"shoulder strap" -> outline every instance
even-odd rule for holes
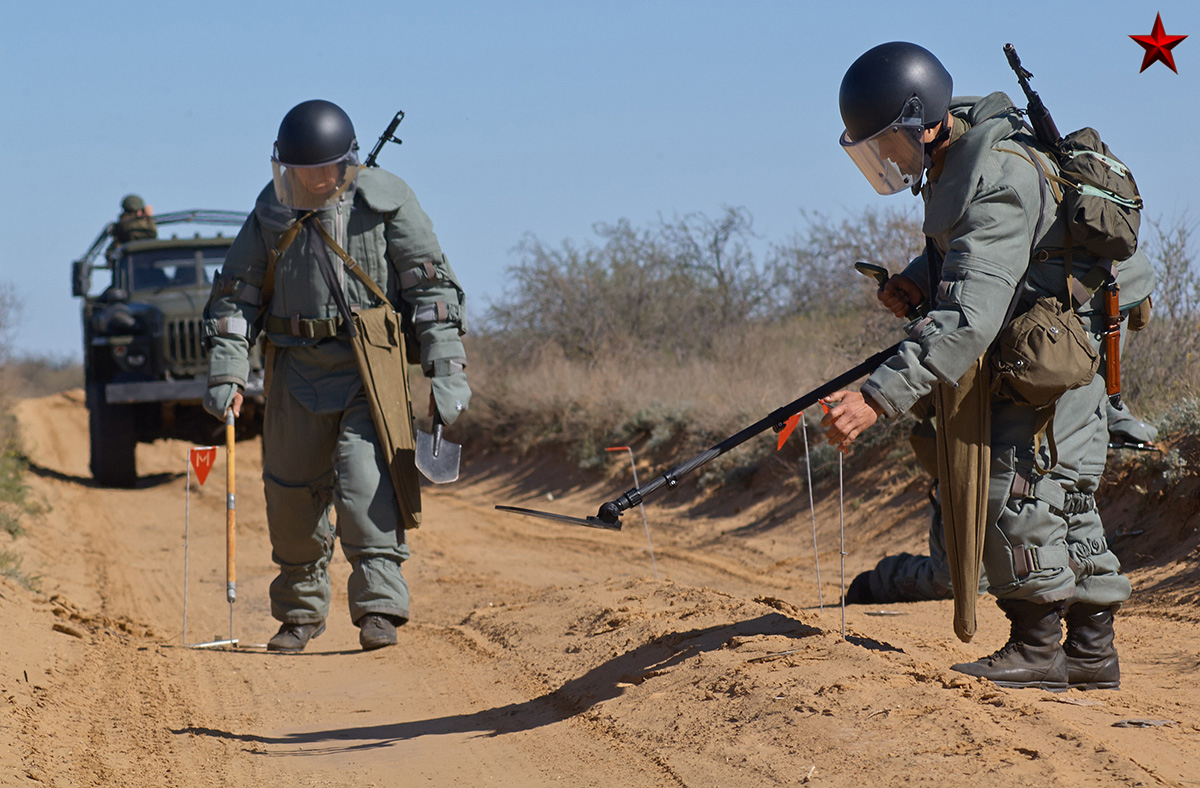
[[[316,212],[311,211],[296,221],[282,233],[275,246],[268,253],[268,261],[261,290],[262,296],[262,305],[264,309],[269,305],[273,296],[275,269],[278,261],[294,241],[306,220]]]
[[[328,232],[320,221],[316,221],[314,224],[318,232],[327,244],[342,260],[349,271],[354,275],[386,306],[395,311],[390,302],[379,286],[363,271],[359,265],[334,239]]]

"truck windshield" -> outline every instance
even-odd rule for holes
[[[181,248],[146,250],[129,254],[131,282],[130,290],[134,292],[172,287],[186,287],[211,284],[213,271],[219,270],[228,247],[202,247],[193,249]]]

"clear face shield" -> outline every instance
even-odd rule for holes
[[[851,140],[847,131],[842,134],[840,144],[878,193],[885,195],[895,194],[907,188],[911,189],[919,184],[925,167],[925,155],[923,139],[922,109],[920,101],[914,97],[906,105],[900,117],[881,131],[864,140],[858,141]]]
[[[315,210],[333,206],[356,180],[359,169],[356,151],[352,149],[343,156],[333,161],[315,165],[290,165],[279,161],[277,154],[272,156],[274,187],[277,198],[283,205],[296,210]]]

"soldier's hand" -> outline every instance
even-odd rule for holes
[[[836,402],[824,416],[821,423],[825,430],[828,443],[836,447],[839,451],[848,452],[851,443],[878,420],[880,412],[871,400],[867,399],[861,392],[843,390],[831,394],[828,399]]]
[[[239,416],[243,400],[243,395],[240,387],[234,383],[221,383],[209,387],[206,391],[201,404],[205,410],[219,420],[224,421],[226,412],[232,407],[235,418]]]
[[[889,278],[877,293],[877,297],[885,307],[897,317],[904,318],[909,310],[923,301],[925,297],[918,285],[911,279],[901,274],[897,274]]]
[[[448,426],[454,423],[462,411],[467,409],[471,395],[465,372],[457,372],[447,375],[440,375],[430,378],[431,394],[438,412],[440,413],[444,424]]]

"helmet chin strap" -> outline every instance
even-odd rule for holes
[[[939,131],[935,137],[930,141],[924,144],[925,159],[927,163],[931,161],[932,154],[941,144],[949,139],[951,132],[949,123],[943,122]]]
[[[924,152],[923,169],[920,177],[918,177],[911,189],[914,195],[919,194],[923,183],[923,178],[924,172],[932,168],[932,156],[935,150],[943,143],[949,139],[951,132],[949,123],[943,122],[939,131],[932,140],[924,144]]]

